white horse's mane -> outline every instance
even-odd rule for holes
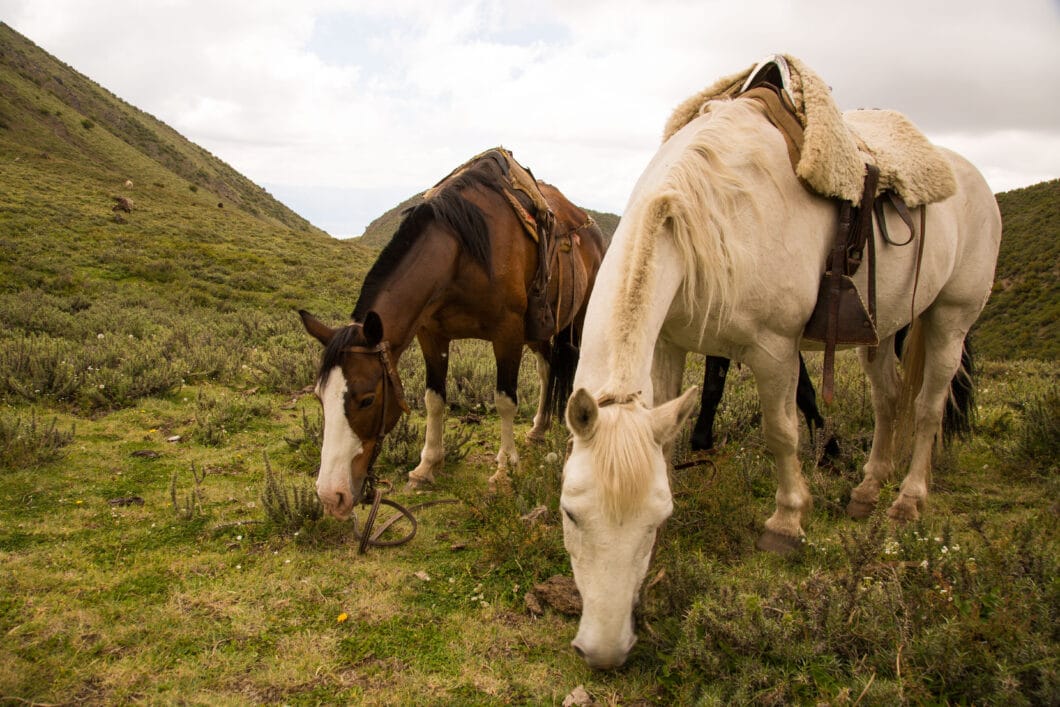
[[[764,148],[742,126],[754,118],[749,112],[760,111],[752,102],[721,100],[711,107],[709,119],[689,128],[698,132],[653,190],[637,201],[630,210],[632,230],[626,243],[624,274],[615,297],[614,344],[610,350],[611,376],[603,394],[627,394],[639,363],[638,356],[650,355],[655,341],[642,341],[644,324],[653,302],[659,275],[655,261],[655,244],[662,238],[670,238],[683,264],[682,285],[678,295],[684,311],[699,325],[701,337],[711,325],[720,329],[740,304],[740,296],[753,278],[746,246],[731,235],[742,231],[739,220],[758,216],[754,198],[747,193],[746,173],[769,174]],[[627,413],[603,415],[592,445],[603,492],[603,507],[614,519],[623,517],[645,490],[650,480],[646,473],[655,446],[648,416]]]
[[[731,235],[741,232],[740,220],[759,217],[755,197],[749,193],[746,178],[749,169],[759,175],[772,173],[765,165],[767,156],[761,144],[742,127],[760,110],[751,101],[712,101],[708,120],[691,127],[698,132],[657,186],[630,207],[632,230],[625,255],[625,275],[616,294],[615,345],[612,350],[612,379],[616,388],[632,378],[641,348],[637,341],[652,301],[656,283],[654,252],[657,240],[669,236],[684,266],[680,296],[684,311],[698,323],[701,337],[710,325],[719,330],[740,304],[740,295],[754,278],[746,245]]]

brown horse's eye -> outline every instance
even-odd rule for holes
[[[368,409],[373,405],[375,396],[374,395],[370,395],[361,399],[358,404],[358,408],[362,410]]]

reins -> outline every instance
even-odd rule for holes
[[[383,341],[374,347],[356,346],[345,347],[341,352],[363,355],[378,356],[383,372],[383,384],[381,412],[376,427],[374,447],[367,467],[367,473],[358,502],[370,508],[363,530],[358,531],[355,520],[354,535],[359,539],[358,554],[364,554],[369,547],[392,547],[402,545],[412,540],[417,532],[419,526],[411,511],[430,506],[457,502],[452,499],[434,500],[406,507],[383,496],[393,488],[388,480],[378,478],[374,473],[374,465],[381,451],[386,432],[389,391],[393,391],[401,411],[408,414],[409,408],[405,399],[403,387],[391,354],[389,342]],[[408,520],[411,526],[408,534],[394,540],[380,540],[381,536],[392,526],[403,518]],[[376,529],[375,524],[380,505],[389,506],[399,511]],[[352,471],[351,467],[351,489],[352,485]]]

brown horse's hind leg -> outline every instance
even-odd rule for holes
[[[496,409],[500,418],[501,432],[500,447],[497,456],[497,471],[489,480],[490,490],[499,490],[509,487],[508,469],[517,467],[519,463],[519,456],[514,439],[514,420],[517,410],[517,387],[523,344],[520,336],[493,341],[493,345],[497,366],[497,388],[495,394]]]
[[[536,348],[534,350],[537,367],[537,372],[540,385],[539,390],[538,406],[534,418],[534,423],[532,427],[526,434],[527,441],[534,443],[543,443],[551,423],[551,412],[547,404],[547,397],[549,381],[549,363],[544,353]]]

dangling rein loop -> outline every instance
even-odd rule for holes
[[[383,497],[386,492],[381,488],[376,488],[373,494],[373,498],[363,531],[359,533],[354,525],[354,534],[359,540],[358,554],[365,554],[369,547],[393,547],[405,544],[414,538],[418,529],[418,524],[412,511],[438,505],[457,503],[457,499],[439,499],[425,502],[406,507],[397,502]],[[395,524],[403,519],[407,519],[411,526],[406,536],[393,540],[379,540],[381,536]],[[373,531],[380,505],[387,505],[398,511]],[[390,489],[390,483],[384,480],[379,480],[386,485]]]

